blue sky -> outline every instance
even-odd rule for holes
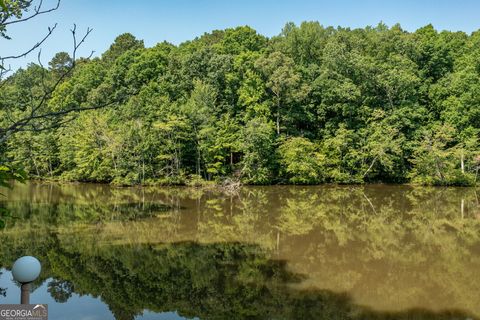
[[[213,30],[242,25],[249,25],[263,35],[270,36],[278,34],[286,22],[318,21],[325,26],[364,27],[368,25],[375,25],[382,21],[390,26],[398,22],[407,30],[412,31],[431,22],[439,30],[460,30],[469,33],[480,28],[480,0],[316,0],[141,0],[62,0],[61,6],[57,11],[24,23],[10,26],[8,33],[14,40],[0,40],[0,54],[4,55],[18,53],[32,45],[45,34],[48,26],[59,23],[55,33],[42,48],[42,61],[46,64],[57,51],[71,51],[72,44],[69,30],[75,22],[80,32],[90,26],[94,30],[78,54],[87,56],[93,49],[97,56],[107,49],[117,35],[126,32],[130,32],[150,46],[165,40],[177,44]],[[11,65],[15,68],[36,60],[36,53]],[[44,0],[45,6],[54,5],[57,0]]]

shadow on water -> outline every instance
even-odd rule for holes
[[[93,251],[80,245],[73,248],[62,244],[55,234],[51,234],[46,244],[35,251],[44,266],[42,277],[36,284],[36,288],[44,282],[48,282],[48,293],[59,303],[68,303],[73,293],[81,295],[88,294],[101,299],[109,308],[117,320],[132,320],[146,309],[158,313],[173,311],[184,317],[197,317],[201,319],[461,319],[476,319],[471,315],[458,310],[433,311],[418,309],[390,313],[371,309],[357,305],[348,294],[310,288],[305,289],[298,286],[308,276],[291,272],[288,268],[286,261],[274,259],[258,245],[241,243],[221,243],[201,244],[189,241],[167,244],[145,245],[118,245],[102,246]],[[14,243],[3,245],[2,266],[10,266],[18,252],[26,252],[28,248],[16,247]]]

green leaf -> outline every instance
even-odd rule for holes
[[[0,207],[0,217],[4,218],[11,217],[10,211],[6,208],[4,207]]]
[[[0,6],[4,12],[8,12],[8,9],[4,1],[5,0],[0,0]]]

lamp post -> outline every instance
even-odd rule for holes
[[[35,257],[29,256],[25,256],[16,260],[12,268],[12,274],[15,280],[21,283],[21,304],[29,304],[30,288],[30,283],[37,279],[40,274],[41,270],[41,265],[39,261]]]

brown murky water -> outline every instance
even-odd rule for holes
[[[93,307],[80,309],[78,317],[70,315],[71,319],[90,317],[102,319],[167,319],[188,318],[211,319],[274,319],[476,319],[480,317],[480,191],[473,188],[434,188],[381,185],[357,186],[296,186],[244,187],[236,195],[185,188],[115,188],[103,185],[83,184],[64,185],[31,183],[14,187],[3,202],[17,219],[8,219],[6,230],[0,231],[1,264],[5,275],[18,255],[33,254],[39,257],[44,267],[42,277],[37,284],[38,299],[50,300],[51,319],[62,318],[60,310],[55,316],[55,307],[62,311],[67,306],[82,306],[82,296],[90,297],[110,310],[105,315]],[[8,288],[4,299],[10,299],[16,288]]]

